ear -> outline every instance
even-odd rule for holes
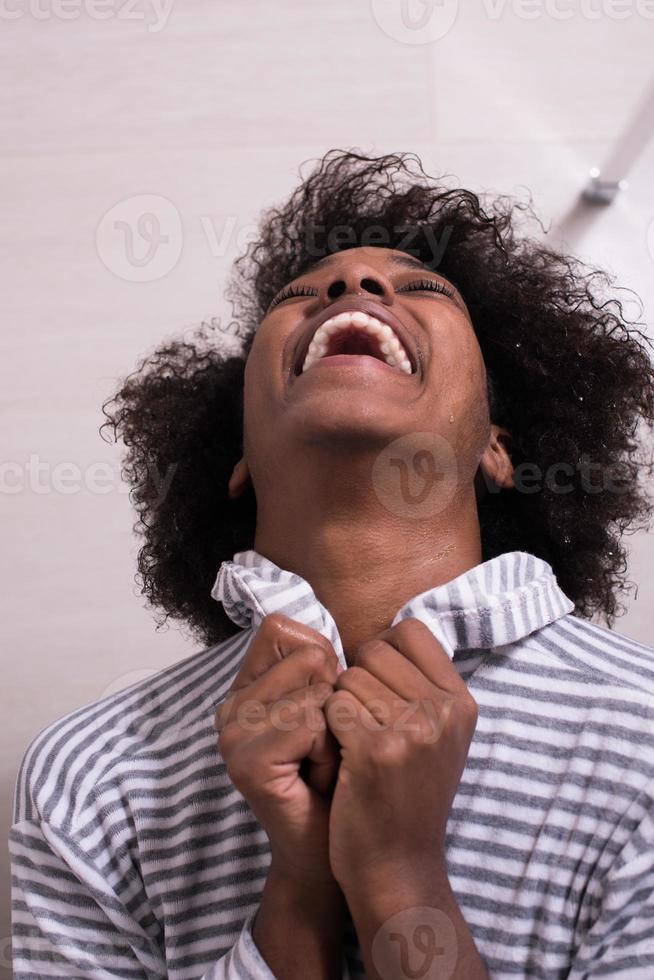
[[[497,492],[503,489],[509,489],[515,486],[513,476],[513,467],[510,455],[511,437],[510,433],[504,428],[491,423],[491,432],[488,444],[481,458],[475,482],[478,490],[483,491]]]
[[[235,499],[242,495],[250,482],[250,475],[247,463],[242,456],[235,465],[228,483],[228,495],[231,499]]]

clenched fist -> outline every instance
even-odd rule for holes
[[[334,882],[329,862],[329,792],[335,780],[340,760],[340,748],[327,726],[322,708],[334,690],[340,666],[332,644],[319,633],[280,614],[266,615],[249,647],[231,689],[216,710],[214,725],[219,734],[218,747],[232,780],[267,833],[271,847],[272,867],[301,882]]]

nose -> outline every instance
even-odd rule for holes
[[[320,291],[322,303],[325,306],[342,296],[350,294],[354,295],[373,296],[379,301],[391,306],[394,296],[394,292],[392,284],[383,273],[368,264],[360,263],[343,265],[334,270],[333,274],[322,287]]]

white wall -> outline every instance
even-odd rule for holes
[[[220,293],[229,266],[259,209],[291,190],[299,163],[334,146],[419,152],[429,172],[449,172],[474,189],[518,193],[528,186],[546,223],[565,219],[591,166],[601,161],[647,82],[654,32],[646,3],[612,6],[609,0],[547,4],[548,14],[516,3],[444,1],[432,40],[401,26],[399,0],[335,0],[321,5],[295,0],[176,0],[164,24],[146,0],[136,7],[114,0],[102,8],[84,0],[8,0],[0,5],[2,86],[4,314],[1,339],[2,461],[13,463],[20,492],[0,494],[3,514],[2,578],[3,736],[0,774],[2,838],[6,840],[16,769],[29,740],[52,719],[192,652],[196,647],[174,629],[158,634],[132,582],[136,549],[129,502],[118,480],[118,451],[99,439],[100,404],[140,355],[170,333],[226,312]],[[651,316],[653,259],[646,236],[654,216],[653,147],[633,172],[630,191],[580,229],[567,220],[565,236],[584,257],[607,264],[643,297]],[[139,283],[118,241],[96,236],[102,216],[120,201],[127,220],[144,209],[143,194],[164,196],[180,223],[154,261],[170,264],[152,281]],[[640,591],[618,629],[647,643],[652,639],[652,538],[635,538],[633,571]],[[116,475],[105,494],[88,489],[95,462],[109,463]],[[0,967],[9,965],[8,888],[3,889]],[[67,494],[56,489],[62,463],[69,463]],[[227,239],[216,249],[206,228]],[[448,13],[458,15],[446,32]],[[3,883],[9,881],[3,852]]]

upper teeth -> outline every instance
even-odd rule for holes
[[[361,311],[342,313],[323,322],[315,333],[309,346],[302,368],[302,373],[327,353],[330,337],[340,330],[354,326],[366,331],[380,340],[380,347],[386,363],[408,374],[412,373],[411,365],[405,349],[390,326]]]

